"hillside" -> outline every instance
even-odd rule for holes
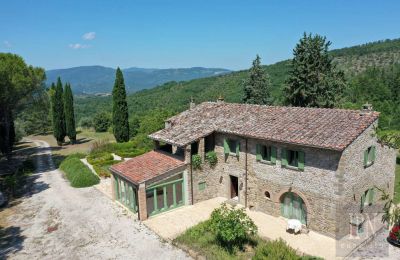
[[[204,68],[200,67],[169,69],[150,69],[133,67],[123,70],[127,91],[132,92],[153,87],[171,81],[182,81],[213,76],[230,72],[229,70],[217,68]],[[115,73],[115,69],[101,66],[83,66],[65,69],[59,69],[46,71],[47,79],[46,84],[49,85],[53,82],[56,82],[58,76],[60,76],[64,82],[70,82],[72,86],[74,93],[87,93],[91,94],[98,93],[110,93],[114,83]]]
[[[226,101],[231,102],[240,102],[242,93],[242,83],[248,75],[246,70],[213,77],[192,80],[185,82],[170,82],[152,89],[137,92],[128,96],[129,109],[131,114],[140,115],[147,113],[150,110],[157,108],[167,109],[173,112],[178,112],[187,108],[190,98],[193,97],[196,103],[206,101],[215,100],[219,95],[223,95]],[[331,53],[338,65],[344,69],[348,77],[349,81],[356,75],[372,67],[384,67],[389,64],[400,63],[400,59],[398,55],[400,52],[400,39],[377,42],[331,51]],[[287,60],[272,65],[264,66],[270,77],[272,85],[272,94],[275,104],[282,104],[282,88],[286,78],[289,68],[290,62]],[[77,117],[92,115],[103,109],[111,111],[111,97],[88,97],[76,99],[76,109]]]

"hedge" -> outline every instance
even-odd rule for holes
[[[89,168],[80,161],[81,155],[78,154],[74,154],[67,157],[60,165],[60,169],[64,172],[66,177],[69,181],[72,187],[79,188],[92,186],[99,183],[100,180],[98,176],[94,174]]]

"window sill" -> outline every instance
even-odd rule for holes
[[[269,165],[276,165],[276,163],[270,162],[272,161],[262,160],[257,160],[258,163]]]
[[[300,168],[293,166],[288,166],[290,165],[286,166],[282,166],[282,168],[284,168],[296,171],[302,172],[305,170],[299,169]]]

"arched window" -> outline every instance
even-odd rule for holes
[[[300,220],[303,224],[307,224],[307,211],[306,206],[303,200],[300,196],[295,193],[291,192],[287,192],[282,195],[280,199],[281,207],[281,215],[286,218],[291,219],[296,219]]]

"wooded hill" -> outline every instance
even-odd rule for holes
[[[330,52],[338,66],[345,71],[348,82],[347,95],[341,107],[358,109],[362,103],[371,102],[376,110],[383,112],[384,128],[400,129],[400,99],[399,94],[392,95],[393,90],[400,88],[400,66],[392,66],[400,62],[400,39],[375,42],[331,51]],[[242,94],[242,83],[248,76],[248,71],[244,70],[224,75],[181,82],[170,82],[154,88],[137,92],[128,96],[128,103],[130,115],[134,115],[140,117],[155,109],[163,109],[175,114],[188,108],[189,101],[192,96],[196,103],[207,101],[215,101],[219,95],[223,96],[227,102],[241,102]],[[283,105],[282,89],[290,67],[290,59],[270,65],[263,66],[270,78],[272,87],[271,94],[275,105]],[[111,97],[87,97],[76,99],[76,111],[78,119],[87,116],[93,116],[100,111],[111,111]]]

